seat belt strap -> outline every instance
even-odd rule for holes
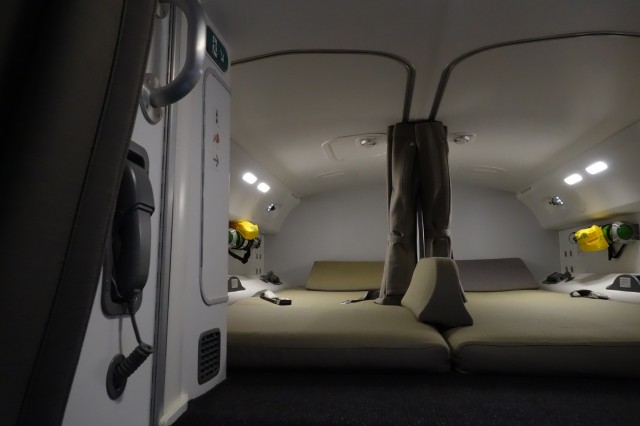
[[[602,293],[595,292],[587,289],[579,289],[581,290],[576,290],[571,292],[570,295],[572,297],[586,297],[594,299],[599,299],[608,300],[609,298],[608,296]]]
[[[371,300],[375,299],[379,297],[379,290],[369,290],[365,292],[364,291],[363,295],[356,299],[348,300],[346,300],[342,302],[339,303],[343,304],[350,304],[359,302],[367,300]]]
[[[614,249],[612,245],[611,244],[608,248],[608,260],[616,259],[620,257],[624,250],[626,246],[627,245],[621,245],[621,246],[617,251],[615,250]]]
[[[250,251],[250,247],[249,249],[247,249],[243,257],[240,256],[234,253],[229,249],[228,251],[229,255],[245,264],[247,263],[251,255]]]

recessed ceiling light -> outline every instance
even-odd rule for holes
[[[253,174],[249,172],[247,172],[242,177],[244,181],[250,184],[252,184],[256,182],[257,181],[257,177]]]
[[[576,173],[569,176],[564,179],[565,183],[566,183],[569,185],[573,185],[583,180],[582,176],[581,175]]]
[[[369,148],[377,145],[377,136],[365,136],[367,137],[362,137],[357,139],[357,146],[364,148]]]
[[[475,140],[476,136],[475,134],[469,133],[464,133],[460,132],[458,133],[452,133],[450,136],[450,140],[452,141],[456,144],[461,145],[466,144]]]
[[[608,167],[606,163],[601,161],[592,164],[587,167],[586,170],[589,174],[594,175],[603,171],[607,169]]]
[[[263,182],[262,182],[258,184],[257,189],[262,192],[265,193],[269,191],[270,190],[270,186]]]
[[[564,205],[564,201],[558,196],[554,196],[550,198],[548,202],[550,205],[557,206],[562,206]]]

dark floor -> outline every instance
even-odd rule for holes
[[[455,373],[436,375],[390,372],[386,373],[294,372],[249,372],[229,371],[227,380],[208,393],[190,402],[187,412],[177,421],[176,426],[223,425],[563,425],[640,425],[640,380],[621,379],[519,377],[470,375]]]

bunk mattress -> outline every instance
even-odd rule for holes
[[[550,375],[579,375],[621,377],[640,377],[640,314],[640,305],[635,304],[584,298],[573,298],[566,294],[540,290],[516,290],[484,293],[466,292],[466,306],[474,321],[473,326],[453,329],[443,333],[452,350],[452,366],[456,371],[472,373],[496,373]]]
[[[342,305],[342,301],[356,299],[362,295],[363,291],[314,291],[299,287],[278,292],[278,296],[292,299],[292,305],[276,305],[257,297],[243,299],[228,307],[228,364],[230,368],[343,368],[412,369],[431,372],[450,372],[450,355],[448,346],[440,333],[434,328],[418,321],[410,310],[402,306],[377,305],[371,300]]]

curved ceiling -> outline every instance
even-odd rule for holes
[[[368,149],[362,148],[362,157],[338,158],[327,153],[322,144],[353,135],[385,134],[388,125],[402,120],[407,74],[405,67],[386,58],[367,55],[298,54],[268,58],[233,66],[232,139],[300,197],[332,188],[337,185],[354,184],[384,179],[384,157],[367,155]],[[382,144],[386,142],[383,135],[377,141]],[[357,136],[352,141],[355,148]]]
[[[510,46],[477,55],[460,64],[452,74],[437,117],[446,124],[450,133],[465,132],[476,134],[476,139],[467,145],[451,144],[450,161],[452,176],[459,180],[470,181],[514,192],[518,192],[535,180],[640,119],[640,87],[637,76],[640,69],[640,38],[596,37],[550,41],[529,45]],[[477,172],[484,166],[492,166],[497,172],[489,173]]]
[[[514,191],[640,118],[639,85],[633,76],[640,67],[640,44],[637,40],[587,39],[551,42],[505,48],[481,54],[462,63],[453,72],[438,115],[451,132],[466,131],[478,134],[476,141],[465,146],[451,145],[451,177],[510,191]],[[233,60],[289,49],[356,49],[385,51],[405,58],[417,68],[411,119],[427,118],[442,70],[459,55],[482,46],[512,40],[581,31],[640,31],[640,2],[623,0],[523,0],[516,2],[508,0],[405,0],[401,1],[329,0],[321,2],[238,0],[204,0],[203,5],[228,42]],[[346,183],[340,180],[320,179],[316,176],[341,170],[330,162],[320,146],[325,140],[366,132],[381,132],[400,119],[404,79],[402,68],[383,60],[363,57],[322,59],[310,56],[303,60],[291,56],[232,67],[232,139],[301,197]],[[384,179],[384,158],[340,164],[349,183]]]

